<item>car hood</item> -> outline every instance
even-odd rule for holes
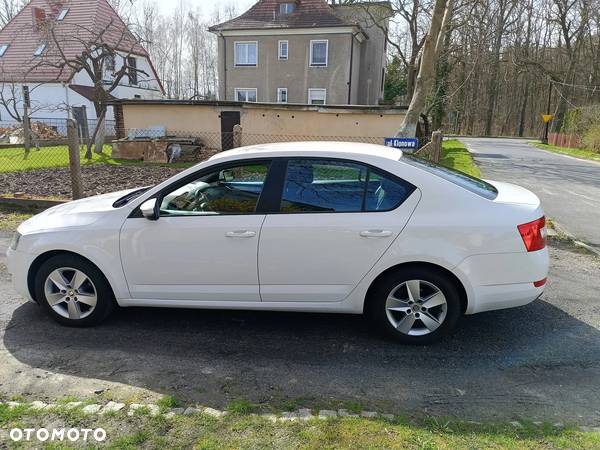
[[[91,225],[104,215],[115,210],[113,207],[114,202],[120,198],[136,190],[132,189],[108,194],[100,195],[66,203],[51,208],[37,215],[26,221],[18,228],[18,232],[24,235],[38,232],[75,227],[82,227]]]

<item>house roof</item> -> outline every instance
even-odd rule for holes
[[[210,27],[209,30],[213,32],[232,30],[244,30],[272,28],[304,28],[327,27],[356,26],[357,22],[351,22],[337,16],[331,6],[324,0],[260,0],[255,5],[242,15],[226,22]],[[279,14],[279,7],[280,3],[296,3],[296,10],[290,14]]]
[[[148,54],[109,3],[105,0],[31,0],[0,32],[0,46],[9,45],[0,59],[0,81],[9,82],[69,82],[75,73],[70,68],[60,69],[40,62],[45,61],[50,63],[72,58],[81,53],[85,48],[85,43],[103,43],[125,53],[149,58]],[[35,57],[34,52],[44,43],[48,44],[41,56]],[[51,27],[56,40],[61,42],[60,49],[56,49],[49,31]],[[61,11],[68,9],[66,16],[61,20],[57,20]],[[60,51],[64,52],[64,58],[59,56]],[[152,68],[157,79],[156,71]]]

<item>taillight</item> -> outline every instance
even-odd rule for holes
[[[533,252],[541,250],[546,247],[546,238],[547,234],[545,217],[544,217],[532,222],[517,226],[528,252]]]
[[[545,279],[532,283],[534,284],[534,287],[538,288],[546,285],[547,281],[547,278],[543,278]]]

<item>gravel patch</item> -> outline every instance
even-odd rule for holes
[[[82,167],[82,178],[85,196],[90,196],[150,185],[155,185],[181,172],[184,169],[158,166],[138,166],[128,165],[120,166],[99,164],[95,165]],[[0,173],[0,194],[14,194],[18,192],[37,197],[55,197],[67,199],[71,197],[71,185],[69,171],[65,168],[56,168],[31,171],[10,173]]]

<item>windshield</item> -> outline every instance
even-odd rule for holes
[[[415,156],[404,154],[400,160],[412,166],[417,167],[444,179],[469,191],[489,200],[495,200],[498,195],[497,189],[492,185],[484,181],[468,175],[462,172],[454,170]]]
[[[133,200],[137,198],[144,193],[151,189],[151,185],[150,187],[144,187],[129,193],[119,199],[113,203],[113,208],[118,208],[122,207],[126,205]]]

